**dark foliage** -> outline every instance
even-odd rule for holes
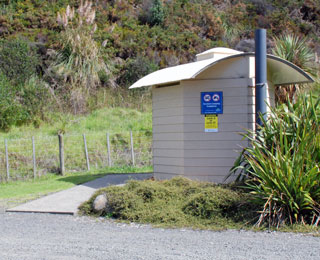
[[[0,72],[4,74],[13,84],[23,84],[33,75],[35,75],[40,65],[40,59],[38,55],[35,47],[31,47],[31,45],[28,41],[21,39],[17,39],[13,40],[0,40]]]

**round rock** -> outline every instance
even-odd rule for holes
[[[107,198],[106,194],[100,194],[102,195],[98,195],[93,202],[93,208],[94,212],[99,212],[105,209],[107,204]]]

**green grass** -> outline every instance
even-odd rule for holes
[[[50,193],[59,191],[67,189],[79,184],[80,184],[99,178],[108,174],[121,173],[131,173],[148,172],[152,171],[151,167],[144,167],[140,168],[132,167],[111,167],[88,172],[68,173],[64,176],[52,174],[48,174],[36,179],[32,179],[24,181],[19,181],[4,183],[0,183],[0,207],[4,207],[4,208],[21,203],[25,201],[37,198]]]
[[[143,132],[152,130],[152,115],[151,108],[146,112],[142,112],[135,109],[117,107],[115,108],[105,108],[93,111],[93,112],[87,115],[57,114],[51,114],[48,122],[42,122],[39,128],[33,125],[29,125],[17,127],[13,127],[10,132],[1,134],[1,139],[31,138],[33,136],[55,136],[61,132],[69,135],[88,133],[99,133],[114,132],[116,133],[130,131],[139,131]]]
[[[110,134],[111,157],[113,165],[117,167],[124,167],[132,164],[130,152],[130,131],[133,131],[134,145],[134,149],[136,156],[136,166],[140,168],[151,165],[152,116],[150,111],[142,112],[137,109],[123,108],[119,107],[115,108],[110,107],[97,110],[85,116],[76,116],[68,114],[61,114],[51,115],[51,121],[45,122],[38,128],[32,125],[17,127],[12,128],[9,133],[2,133],[0,137],[0,181],[5,179],[5,168],[4,139],[8,139],[8,145],[11,180],[19,180],[32,178],[32,149],[31,136],[35,137],[36,154],[38,174],[43,175],[50,173],[57,173],[59,165],[58,133],[64,133],[64,143],[65,165],[67,170],[76,172],[86,170],[86,160],[84,154],[84,147],[82,134],[86,134],[87,145],[88,149],[90,164],[92,169],[98,169],[106,167],[108,163],[106,133]]]
[[[80,206],[81,213],[86,215],[99,216],[103,216],[116,219],[117,221],[126,222],[149,223],[157,227],[207,229],[213,230],[236,229],[249,229],[257,231],[264,230],[269,230],[267,224],[256,228],[255,224],[259,218],[258,207],[252,203],[252,195],[234,185],[219,185],[211,183],[193,181],[179,177],[170,180],[160,181],[149,180],[143,181],[132,181],[121,187],[114,186],[101,189],[94,194],[91,199]],[[283,226],[279,229],[272,228],[271,230],[275,230],[287,232],[298,232],[311,233],[314,235],[320,235],[320,228],[307,225],[293,225],[291,226]],[[96,213],[92,207],[92,202],[99,194],[106,194],[108,201],[108,205],[103,210]]]

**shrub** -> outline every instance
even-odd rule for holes
[[[161,1],[161,0],[148,0],[143,2],[143,11],[141,15],[140,13],[139,20],[144,24],[148,24],[152,26],[157,25],[162,25],[164,21],[165,17],[165,13],[163,5]]]
[[[45,113],[50,104],[50,97],[47,89],[44,82],[35,76],[33,76],[24,84],[17,85],[13,85],[3,74],[0,74],[0,130],[8,131],[12,126],[16,125],[20,125],[32,122],[38,125],[41,119],[43,119]]]
[[[119,78],[117,83],[122,86],[124,87],[128,87],[129,86],[144,76],[158,69],[158,66],[147,58],[140,56],[139,55],[136,59],[132,59],[127,62],[123,69],[124,72],[122,74]]]
[[[13,84],[24,84],[32,75],[36,74],[38,68],[40,64],[40,60],[35,48],[31,46],[29,42],[25,40],[21,39],[15,39],[11,40],[0,40],[0,72],[4,74]]]
[[[255,212],[244,201],[246,197],[243,192],[234,191],[229,187],[224,187],[209,183],[205,183],[194,181],[181,177],[177,177],[170,180],[160,181],[146,180],[148,181],[131,181],[126,185],[122,187],[110,187],[99,190],[91,199],[80,207],[82,213],[89,214],[95,214],[92,208],[92,203],[97,196],[105,193],[108,199],[108,203],[104,211],[97,213],[104,216],[111,216],[121,220],[168,225],[201,227],[205,225],[209,226],[215,223],[221,223],[222,227],[228,223],[235,226],[238,221],[247,220],[250,213]]]
[[[238,194],[236,192],[218,187],[214,189],[204,189],[198,192],[191,196],[191,197],[183,207],[183,211],[188,214],[202,218],[208,219],[220,216],[226,215],[226,212],[230,211],[240,199]]]
[[[20,90],[19,97],[20,102],[22,106],[27,113],[29,117],[29,121],[33,121],[37,124],[40,119],[44,119],[45,114],[51,105],[51,97],[45,82],[41,79],[36,76],[32,76],[23,86]]]
[[[161,0],[154,0],[152,6],[150,10],[150,23],[152,26],[155,25],[160,25],[164,22],[165,16],[164,9]]]
[[[258,225],[266,221],[271,225],[279,226],[284,223],[295,223],[299,222],[312,224],[314,223],[318,224],[320,213],[320,98],[304,95],[302,95],[294,105],[290,101],[277,108],[272,108],[268,121],[264,121],[264,124],[259,131],[255,134],[250,131],[244,136],[250,140],[251,146],[245,149],[232,170],[234,172],[240,170],[239,178],[245,178],[246,188],[250,190],[254,196],[256,203],[261,206],[261,213]]]
[[[4,75],[0,74],[0,129],[4,131],[8,131],[12,126],[23,123],[28,117],[27,113],[23,109],[21,105],[16,98],[15,92],[15,88]]]

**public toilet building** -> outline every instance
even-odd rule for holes
[[[197,55],[197,61],[190,63],[160,70],[145,76],[130,87],[131,89],[143,87],[152,86],[153,126],[153,157],[154,175],[156,179],[167,179],[178,175],[193,179],[220,183],[224,181],[241,150],[249,144],[240,134],[247,129],[255,129],[255,54],[239,52],[235,50],[224,48],[214,48]],[[278,85],[308,83],[313,81],[309,75],[293,64],[285,60],[271,55],[267,55],[267,101],[272,107],[275,99],[275,94],[274,86]]]

